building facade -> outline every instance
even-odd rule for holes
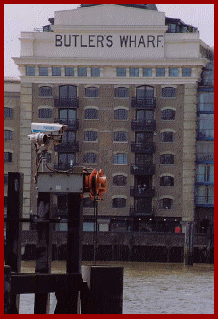
[[[200,133],[201,113],[198,108],[199,83],[202,71],[212,57],[211,49],[201,40],[197,29],[178,20],[165,17],[165,13],[158,11],[155,5],[126,5],[104,4],[101,5],[82,5],[78,9],[55,12],[55,17],[49,19],[50,25],[44,26],[41,32],[21,32],[21,52],[19,58],[13,58],[20,70],[20,100],[18,108],[19,116],[16,120],[17,133],[16,154],[13,158],[17,166],[12,168],[24,173],[24,218],[36,213],[36,193],[33,178],[36,171],[34,149],[27,136],[30,132],[31,122],[58,123],[68,124],[68,129],[64,135],[63,143],[48,153],[47,162],[50,167],[66,171],[77,165],[90,168],[103,169],[108,181],[108,189],[99,205],[99,231],[158,231],[173,232],[179,222],[192,221],[199,216],[197,194],[202,194],[196,176],[196,150],[201,150],[199,137],[196,145],[196,132]],[[85,196],[83,209],[84,223],[84,230],[94,230],[93,202]],[[66,219],[67,194],[54,195],[53,205],[57,205],[61,219]],[[10,141],[5,142],[5,158],[10,155]],[[7,120],[5,124],[5,131],[11,131]],[[5,167],[5,175],[10,170],[7,163]],[[56,229],[65,230],[65,224]],[[9,107],[5,98],[5,108]]]

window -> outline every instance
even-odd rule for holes
[[[170,154],[164,154],[160,156],[160,164],[165,164],[169,165],[170,164],[174,164],[174,155]]]
[[[51,87],[43,86],[44,87],[40,87],[39,90],[39,96],[44,97],[52,96],[52,89]]]
[[[14,118],[14,109],[10,108],[4,107],[4,119],[10,119]]]
[[[198,123],[198,138],[204,140],[213,140],[214,138],[214,114],[199,114]]]
[[[33,66],[26,66],[26,76],[35,76],[35,67]]]
[[[165,77],[165,68],[157,68],[156,71],[156,77]]]
[[[138,165],[151,165],[153,162],[153,156],[149,154],[148,154],[139,153],[135,154],[135,164]]]
[[[114,198],[113,200],[112,207],[115,208],[125,208],[126,206],[126,199],[124,198]]]
[[[176,97],[176,89],[172,87],[164,87],[166,88],[162,88],[162,97]]]
[[[65,76],[74,76],[74,68],[72,67],[65,67]]]
[[[169,24],[168,27],[168,32],[171,33],[176,33],[177,31],[177,25],[175,24]]]
[[[151,132],[135,132],[135,139],[136,143],[146,143],[147,141],[151,142],[149,141],[153,141],[153,133]]]
[[[85,67],[78,67],[78,76],[81,76],[86,77],[87,75],[87,68]]]
[[[76,141],[76,133],[74,131],[70,131],[66,130],[68,131],[64,131],[62,140],[62,144],[73,143]]]
[[[74,125],[76,121],[77,114],[75,109],[60,109],[59,112],[59,118],[60,122],[64,124],[71,125],[71,124]]]
[[[144,99],[154,98],[154,87],[148,86],[139,86],[141,87],[137,87],[136,92],[136,94],[137,100]]]
[[[118,153],[119,154],[115,154],[114,157],[113,163],[116,164],[127,164],[127,156],[126,154]]]
[[[129,96],[129,89],[124,87],[117,87],[119,88],[115,88],[115,97],[120,98],[128,98]]]
[[[95,131],[86,131],[84,134],[84,141],[97,141],[98,137],[98,133]]]
[[[125,186],[127,183],[127,177],[122,175],[117,175],[113,177],[113,185],[116,186]]]
[[[86,153],[83,158],[83,162],[86,163],[92,164],[97,163],[97,155],[94,153]]]
[[[125,77],[126,75],[126,68],[118,67],[120,68],[116,68],[116,75],[118,76]]]
[[[168,132],[162,132],[161,135],[161,142],[174,142],[174,133],[172,132],[166,131]]]
[[[39,76],[48,76],[48,68],[46,67],[39,67]]]
[[[143,68],[143,76],[146,77],[151,77],[152,75],[152,69],[150,68]]]
[[[171,209],[173,204],[173,200],[169,198],[164,198],[160,200],[160,209]]]
[[[8,197],[6,196],[4,196],[4,208],[7,208],[7,201]]]
[[[61,76],[61,68],[59,67],[52,67],[52,76]]]
[[[4,163],[6,163],[9,162],[7,163],[12,162],[12,153],[10,152],[4,152]]]
[[[161,111],[161,119],[164,120],[175,120],[175,110],[169,109],[165,109]]]
[[[169,76],[172,77],[178,77],[179,74],[178,69],[179,68],[169,68]]]
[[[52,109],[46,108],[40,108],[38,113],[38,117],[41,118],[52,118]]]
[[[192,69],[188,67],[189,68],[182,68],[182,76],[185,77],[191,77]]]
[[[114,119],[117,120],[127,120],[128,118],[128,111],[125,109],[118,109],[114,111]]]
[[[100,75],[100,68],[98,67],[92,67],[91,70],[91,77],[99,77]]]
[[[130,68],[129,72],[130,71],[130,72],[129,75],[130,73],[130,77],[139,77],[139,68]]]
[[[4,174],[4,185],[8,185],[8,174]]]
[[[136,117],[137,121],[141,122],[148,121],[152,121],[154,118],[154,113],[153,111],[145,110],[138,110],[136,113]]]
[[[198,164],[197,171],[197,183],[214,183],[214,164]]]
[[[85,116],[84,114],[85,119],[98,119],[98,111],[97,109],[93,109],[89,108],[91,109],[86,109],[85,112]]]
[[[174,178],[170,176],[164,176],[160,178],[160,186],[174,186]]]
[[[64,169],[62,170],[69,169],[75,165],[76,163],[76,154],[72,153],[59,153],[58,156],[59,156],[58,159],[59,169]]]
[[[13,131],[9,130],[4,130],[4,138],[5,142],[7,140],[13,140]]]
[[[83,207],[90,208],[94,208],[94,201],[89,198],[84,198],[83,201]]]
[[[63,85],[65,86],[60,86],[59,89],[59,98],[64,100],[68,100],[77,98],[77,87],[75,86],[67,85]]]
[[[114,141],[117,142],[124,142],[128,141],[128,137],[127,132],[119,131],[115,132],[114,133]]]
[[[198,98],[198,111],[205,112],[214,112],[214,92],[200,92]]]
[[[98,88],[92,87],[88,87],[90,88],[86,88],[85,91],[85,97],[98,97]]]
[[[210,185],[212,186],[198,186],[196,192],[197,190],[196,203],[198,205],[214,205],[214,186]]]

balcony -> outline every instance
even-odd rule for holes
[[[152,154],[156,152],[156,146],[154,142],[146,142],[138,143],[132,142],[131,145],[131,152],[138,153],[145,153]]]
[[[77,98],[54,98],[54,106],[60,108],[79,108],[79,99]]]
[[[211,154],[201,153],[197,153],[196,155],[196,159],[197,163],[214,163],[214,154],[210,153]]]
[[[130,188],[130,196],[133,197],[141,197],[145,198],[148,197],[150,198],[155,196],[155,189],[153,188],[146,188],[146,189],[142,187],[140,188],[135,186]]]
[[[152,216],[153,214],[153,210],[151,206],[151,205],[146,206],[148,207],[140,206],[130,206],[130,216],[135,216],[139,215],[148,216]]]
[[[54,164],[54,169],[59,170],[67,171],[71,169],[77,165],[77,163],[69,164],[71,163],[61,163],[57,164]]]
[[[79,130],[79,120],[77,119],[71,119],[65,118],[67,119],[60,119],[58,118],[54,120],[55,123],[64,124],[64,125],[68,125],[68,130],[72,130],[75,131]]]
[[[132,98],[131,104],[132,108],[145,109],[155,109],[156,107],[156,98],[144,98],[142,99]]]
[[[55,152],[59,152],[72,153],[79,152],[79,142],[63,142],[62,144],[56,145],[54,146],[54,150]]]
[[[130,170],[131,174],[136,175],[155,175],[155,165],[153,164],[131,164]]]
[[[155,131],[156,129],[156,121],[154,120],[135,120],[131,122],[131,129],[135,131]]]

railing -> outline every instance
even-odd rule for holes
[[[155,190],[154,188],[150,188],[136,187],[130,187],[130,196],[133,197],[154,197],[155,195]]]
[[[131,129],[137,131],[155,131],[156,129],[156,121],[154,120],[133,120],[131,123]]]
[[[70,152],[68,153],[75,152],[79,152],[79,143],[78,141],[76,142],[63,142],[63,143],[59,145],[55,145],[54,147],[54,151],[57,152]]]
[[[141,165],[135,164],[131,164],[130,170],[131,174],[138,175],[155,175],[155,165],[153,164],[139,164]]]
[[[64,108],[79,108],[79,99],[77,98],[54,98],[54,105],[55,107]]]
[[[53,121],[56,123],[67,125],[68,125],[68,129],[73,130],[75,131],[79,129],[79,120],[77,119],[71,119],[65,118],[67,119],[61,119],[57,118]]]
[[[214,154],[198,153],[196,155],[196,159],[197,163],[211,162],[212,164],[214,161]]]
[[[138,153],[148,153],[152,154],[156,152],[156,146],[154,142],[146,142],[138,143],[132,142],[131,145],[131,152]]]
[[[132,98],[131,104],[132,108],[137,108],[150,109],[154,109],[156,106],[156,98]]]

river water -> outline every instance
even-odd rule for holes
[[[214,266],[206,264],[195,264],[192,266],[186,266],[181,263],[148,263],[126,262],[97,262],[97,265],[118,266],[124,267],[124,281],[123,304],[123,314],[214,314]],[[34,294],[21,295],[20,310],[20,314],[33,314],[34,310]],[[65,262],[59,261],[52,262],[52,273],[64,273],[66,270]],[[35,262],[23,261],[21,272],[28,273],[34,272]],[[56,301],[55,295],[51,294],[51,307],[50,314],[54,313]],[[83,262],[84,265],[90,265],[90,262]]]

